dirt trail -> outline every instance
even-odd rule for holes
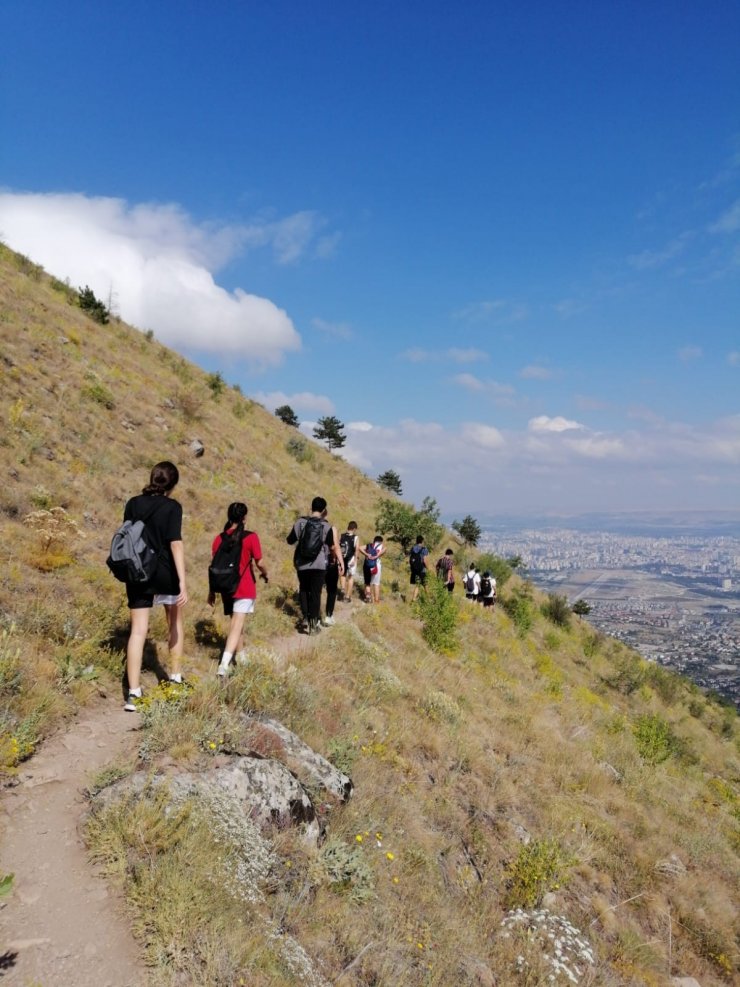
[[[78,829],[86,804],[82,792],[93,774],[123,755],[131,754],[137,746],[138,715],[124,712],[117,694],[80,712],[66,730],[52,737],[28,763],[19,776],[19,785],[4,791],[0,808],[0,874],[15,873],[14,888],[0,912],[0,981],[9,987],[140,987],[147,983],[147,973],[124,911],[122,899],[91,865]],[[300,658],[300,652],[310,652],[319,640],[298,633],[269,642],[285,663]],[[359,606],[339,603],[334,614],[338,623],[345,623]],[[329,627],[321,633],[332,634]]]
[[[123,902],[91,865],[77,829],[85,806],[82,792],[91,775],[117,757],[135,750],[138,716],[124,713],[116,696],[82,711],[66,731],[51,738],[20,773],[20,783],[2,794],[0,872],[16,874],[13,890],[0,914],[0,980],[1,984],[46,987],[141,987],[148,978],[123,910]]]

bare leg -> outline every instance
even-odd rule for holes
[[[243,633],[246,613],[233,613],[230,619],[230,624],[229,631],[224,650],[233,655],[243,648]]]
[[[165,604],[165,608],[168,626],[168,642],[170,661],[170,675],[180,674],[182,670],[183,644],[183,621],[182,608],[177,605],[171,605]]]
[[[148,631],[150,608],[139,608],[130,610],[131,626],[129,638],[127,643],[126,666],[129,690],[140,688],[143,651]]]

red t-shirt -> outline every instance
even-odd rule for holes
[[[240,568],[242,575],[233,597],[235,599],[256,599],[256,586],[251,564],[251,560],[261,561],[262,556],[260,542],[258,536],[255,532],[248,532],[242,540],[242,546]],[[216,552],[222,540],[222,533],[218,533],[212,544],[212,557]]]

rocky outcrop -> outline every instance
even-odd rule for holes
[[[341,772],[322,756],[315,751],[278,721],[265,716],[253,716],[245,714],[244,719],[248,726],[260,732],[262,742],[265,732],[272,734],[280,752],[279,757],[310,791],[323,789],[342,802],[346,802],[352,794],[353,784],[350,778]]]

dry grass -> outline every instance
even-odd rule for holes
[[[355,517],[363,537],[372,533],[376,493],[366,477],[315,445],[302,463],[285,448],[292,430],[235,390],[216,395],[205,374],[155,341],[120,323],[94,325],[40,272],[3,248],[0,263],[3,353],[0,520],[0,763],[11,773],[55,725],[100,684],[109,690],[120,676],[127,618],[122,591],[102,565],[125,499],[145,483],[151,463],[167,457],[179,463],[191,600],[186,617],[186,665],[196,688],[182,698],[161,695],[146,714],[137,767],[152,771],[164,760],[197,769],[243,743],[242,709],[273,714],[353,777],[356,794],[346,806],[322,808],[328,839],[318,850],[308,850],[295,832],[274,833],[263,851],[269,861],[247,901],[231,880],[247,847],[264,847],[237,826],[225,845],[203,807],[184,805],[164,816],[159,795],[96,816],[89,835],[95,853],[124,884],[155,983],[248,984],[428,985],[545,984],[553,973],[540,948],[501,934],[509,906],[542,904],[577,927],[594,948],[594,964],[583,971],[581,984],[664,984],[671,974],[693,975],[705,987],[731,982],[739,964],[736,939],[740,768],[736,718],[683,681],[649,665],[580,621],[557,627],[541,613],[542,598],[513,577],[500,596],[526,603],[490,612],[462,604],[456,617],[454,654],[436,652],[424,641],[422,623],[390,585],[406,581],[404,568],[389,552],[381,607],[356,607],[352,622],[321,635],[309,656],[286,667],[270,653],[273,639],[295,631],[294,576],[284,534],[315,493],[325,495],[340,526]],[[204,606],[209,545],[230,500],[247,500],[250,524],[259,532],[272,578],[249,625],[250,661],[219,691],[212,676],[226,624]],[[63,537],[48,541],[24,517],[73,521]],[[163,618],[153,618],[151,659],[165,660]],[[207,448],[200,460],[188,451],[195,437]],[[97,787],[133,766],[127,764],[96,780]]]

